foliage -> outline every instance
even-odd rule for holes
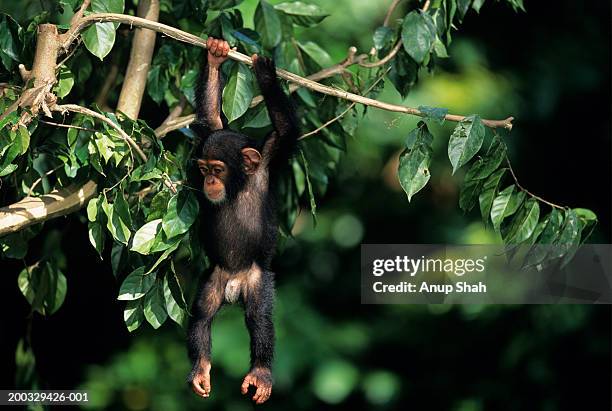
[[[99,89],[108,74],[105,69],[93,70],[99,64],[126,57],[130,49],[116,43],[116,23],[96,23],[81,33],[85,48],[77,46],[60,68],[55,93],[60,102],[84,102],[111,120],[115,127],[83,114],[53,120],[71,125],[66,129],[34,119],[23,121],[28,109],[21,107],[0,120],[0,175],[3,186],[12,188],[15,199],[42,194],[92,179],[98,183],[99,195],[87,204],[89,240],[102,258],[110,258],[114,274],[122,280],[118,299],[128,301],[123,316],[130,332],[146,321],[157,329],[169,318],[183,325],[188,314],[182,289],[174,270],[174,263],[187,260],[197,269],[207,265],[195,227],[199,207],[186,173],[194,137],[188,128],[180,129],[167,145],[144,120],[131,120],[121,113],[93,105],[92,85]],[[574,246],[585,240],[597,219],[589,210],[556,207],[544,217],[542,200],[523,189],[517,181],[506,187],[501,181],[513,172],[502,165],[507,158],[507,148],[500,135],[491,136],[487,151],[478,156],[487,138],[486,126],[476,113],[459,122],[449,139],[448,156],[454,172],[469,164],[460,198],[460,207],[468,212],[478,203],[484,220],[489,222],[507,244],[539,242],[560,245],[558,254],[534,257],[538,263],[568,260]],[[299,39],[300,27],[314,27],[327,17],[326,12],[316,5],[296,1],[273,5],[261,0],[255,12],[254,27],[246,27],[236,0],[194,1],[162,1],[162,22],[193,33],[222,37],[244,54],[260,53],[274,57],[277,66],[305,77],[333,64],[323,45]],[[376,55],[368,57],[373,63],[388,55],[399,41],[403,47],[388,63],[372,68],[360,68],[340,81],[338,76],[321,82],[375,98],[380,89],[378,80],[387,77],[400,94],[406,97],[424,71],[433,71],[438,61],[448,57],[447,50],[455,30],[471,7],[478,13],[484,0],[436,0],[426,10],[418,9],[415,1],[396,27],[381,26],[372,34]],[[301,204],[307,203],[315,217],[318,198],[325,194],[348,142],[364,113],[340,99],[322,98],[302,88],[295,99],[303,130],[317,129],[330,119],[339,118],[300,143],[300,151],[280,185],[281,231],[289,237]],[[147,96],[164,111],[178,105],[184,99],[193,105],[197,74],[203,55],[200,49],[166,38],[159,38],[147,81]],[[2,112],[15,103],[24,86],[17,71],[17,63],[30,65],[37,24],[48,21],[56,24],[53,13],[34,17],[26,27],[4,14],[0,20],[2,79],[9,85],[1,90],[0,108]],[[222,66],[227,80],[221,105],[232,129],[247,129],[250,134],[261,137],[272,129],[263,103],[251,108],[251,99],[259,93],[250,69],[242,63],[232,62]],[[448,111],[443,108],[419,107],[424,120],[408,135],[399,165],[398,176],[409,200],[429,182],[433,135],[427,123],[443,122]],[[47,314],[57,310],[65,293],[65,280],[51,255],[20,275],[19,286],[36,311]],[[0,239],[4,257],[23,258],[33,231],[26,230]],[[120,0],[93,0],[87,12],[133,12],[132,6]],[[146,160],[136,156],[117,128],[128,134],[146,152]],[[78,9],[80,2],[65,1],[60,4],[69,11]],[[168,180],[180,183],[175,194],[163,183]],[[523,9],[522,0],[506,0],[516,9]]]

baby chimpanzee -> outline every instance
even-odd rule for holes
[[[222,86],[220,66],[227,58],[230,47],[226,41],[208,38],[207,43],[208,54],[202,69],[197,96],[197,123],[193,126],[201,139],[195,155],[200,174],[196,183],[203,190],[202,209],[202,236],[206,252],[214,268],[210,277],[201,283],[193,309],[193,318],[189,328],[189,354],[194,366],[188,379],[195,393],[207,398],[211,391],[211,322],[223,303],[233,303],[239,300],[244,305],[246,325],[250,335],[251,367],[242,384],[242,393],[246,394],[251,384],[257,389],[253,399],[259,405],[271,396],[272,384],[271,368],[274,348],[274,332],[272,320],[272,311],[274,295],[274,273],[270,271],[270,263],[275,250],[277,232],[275,188],[278,173],[286,165],[296,146],[299,133],[298,122],[290,101],[279,86],[273,61],[253,54],[253,68],[274,129],[260,147],[246,135],[224,128],[220,106]]]

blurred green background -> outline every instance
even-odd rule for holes
[[[477,213],[464,215],[457,206],[461,175],[451,176],[445,148],[447,137],[435,139],[436,154],[429,186],[409,204],[396,179],[397,157],[408,131],[415,127],[417,119],[369,108],[326,195],[318,199],[319,221],[314,228],[308,210],[303,211],[294,229],[295,239],[287,240],[274,263],[277,279],[275,389],[265,409],[417,409],[462,411],[610,409],[611,315],[609,306],[360,306],[360,243],[497,243],[496,234],[485,229]],[[433,75],[421,76],[419,85],[404,102],[389,84],[378,99],[398,104],[448,107],[452,113],[479,113],[486,118],[516,117],[515,128],[506,139],[519,180],[529,190],[553,202],[593,209],[602,221],[591,242],[610,243],[610,2],[526,1],[527,13],[515,13],[505,4],[489,0],[478,14],[469,12],[449,51],[451,58]],[[33,317],[31,323],[38,384],[42,389],[76,388],[90,391],[90,409],[135,410],[249,410],[254,406],[238,392],[248,365],[248,338],[240,308],[224,308],[213,326],[213,391],[211,399],[196,398],[184,383],[189,368],[182,330],[169,321],[157,332],[145,327],[130,335],[123,324],[122,304],[114,300],[118,286],[106,261],[101,263],[86,240],[85,225],[54,221],[67,254],[68,295],[64,306],[50,318]],[[299,37],[318,41],[337,62],[344,58],[350,45],[369,51],[373,31],[380,25],[390,1],[317,0],[331,15],[317,28],[303,30]],[[3,388],[15,385],[15,346],[28,327],[28,306],[15,285],[19,264],[6,263],[2,272],[2,301]],[[0,10],[23,20],[50,2],[0,0]],[[181,266],[182,282],[191,290],[198,275]],[[257,1],[247,0],[240,6],[248,23]],[[452,125],[433,127],[434,136],[448,136]]]

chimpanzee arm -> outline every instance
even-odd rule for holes
[[[200,138],[205,139],[212,131],[223,129],[225,124],[222,119],[221,110],[221,99],[223,84],[220,67],[223,62],[227,59],[227,55],[230,49],[227,42],[209,37],[207,41],[207,52],[202,65],[196,87],[196,122],[192,125]]]
[[[274,164],[283,165],[293,153],[297,145],[297,141],[299,134],[299,125],[297,117],[291,101],[286,95],[281,88],[276,75],[276,70],[274,62],[269,58],[257,56],[253,56],[255,75],[264,99],[274,130],[269,137],[264,146],[263,153],[264,161],[269,162],[272,167]]]

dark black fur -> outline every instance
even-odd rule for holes
[[[194,127],[200,139],[195,154],[196,158],[223,160],[229,170],[229,179],[226,183],[226,202],[216,205],[211,203],[201,196],[201,236],[212,267],[218,266],[229,273],[247,269],[255,262],[263,270],[258,290],[242,300],[245,308],[245,321],[251,337],[251,366],[271,369],[274,347],[274,333],[272,321],[272,310],[274,295],[274,275],[270,267],[276,244],[277,231],[276,208],[276,177],[294,152],[299,134],[298,122],[292,104],[281,88],[276,77],[274,62],[259,56],[254,67],[255,75],[266,104],[274,129],[260,146],[247,136],[227,129],[223,118],[224,129],[212,131],[206,117],[220,102],[207,100],[207,78],[208,68],[205,60],[198,85],[197,104],[197,121]],[[263,159],[261,168],[268,164],[268,189],[258,193],[254,201],[261,201],[261,216],[252,215],[253,221],[260,221],[256,228],[241,226],[239,214],[244,212],[236,199],[248,183],[249,176],[244,171],[241,150],[246,147],[256,148],[261,152]],[[192,320],[189,329],[189,354],[195,368],[189,377],[190,381],[198,370],[198,359],[203,358],[210,361],[210,325],[219,307],[209,307],[206,297],[215,285],[208,279],[202,281],[194,304]],[[194,177],[191,185],[202,190],[203,177]]]

